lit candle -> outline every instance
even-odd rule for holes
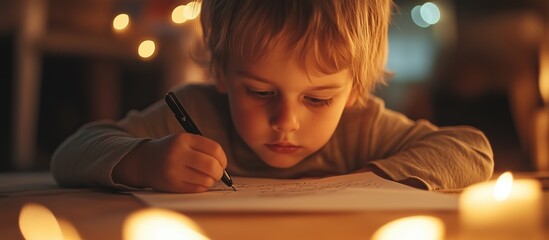
[[[541,190],[541,186],[538,181],[531,179],[525,179],[513,180],[513,176],[509,171],[500,176],[497,181],[490,181],[476,184],[469,187],[460,195],[459,207],[460,211],[460,217],[463,235],[467,239],[496,239],[500,240],[509,239],[541,239],[540,233],[542,220]]]

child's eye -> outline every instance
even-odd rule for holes
[[[255,90],[247,88],[246,89],[247,94],[253,97],[260,98],[267,98],[271,97],[275,95],[275,92],[273,91],[263,91]]]
[[[309,103],[312,106],[317,107],[328,106],[333,102],[333,98],[323,99],[311,97],[304,97],[305,101]]]

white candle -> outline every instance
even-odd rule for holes
[[[538,181],[531,179],[525,179],[513,180],[511,172],[506,172],[499,177],[498,181],[489,181],[473,185],[467,188],[460,196],[460,201],[459,205],[460,213],[460,220],[464,239],[541,239],[542,208],[541,201],[541,187]]]

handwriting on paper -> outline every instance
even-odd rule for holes
[[[418,190],[380,177],[369,172],[314,179],[280,179],[250,178],[233,176],[233,182],[238,191],[233,190],[220,182],[205,193],[181,194],[146,192],[137,192],[132,194],[150,205],[160,207],[188,211],[218,212],[223,211],[338,211],[393,209],[448,209],[453,210],[457,209],[457,197],[426,191]]]
[[[351,181],[347,180],[333,181],[326,181],[322,179],[287,180],[280,180],[274,179],[268,182],[260,181],[261,182],[248,181],[245,179],[239,179],[234,181],[235,182],[234,187],[239,190],[236,192],[221,183],[215,185],[210,191],[215,192],[225,192],[228,194],[233,194],[252,193],[258,196],[286,196],[297,195],[332,192],[336,192],[351,189],[372,189],[381,187],[382,183],[371,179],[354,179]]]

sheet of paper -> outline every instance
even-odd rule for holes
[[[136,192],[132,194],[151,206],[186,211],[216,212],[223,211],[343,211],[370,210],[419,210],[423,209],[438,210],[456,210],[458,205],[456,196],[419,190],[391,181],[382,178],[372,173],[367,172],[316,179],[273,179],[233,177],[233,181],[238,191],[234,191],[220,182],[213,187],[208,192],[188,194],[179,194],[148,192]]]

